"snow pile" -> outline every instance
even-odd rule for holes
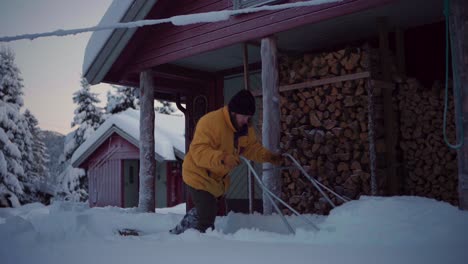
[[[0,209],[0,255],[3,263],[156,263],[186,263],[194,260],[205,263],[285,263],[360,263],[465,263],[468,256],[468,212],[459,210],[451,205],[426,198],[408,197],[382,198],[378,197],[364,197],[358,201],[353,201],[333,210],[329,216],[306,215],[322,230],[315,232],[297,217],[286,217],[296,229],[296,235],[288,234],[279,216],[247,215],[233,213],[216,219],[217,230],[201,234],[191,229],[180,235],[169,235],[168,230],[176,225],[183,215],[186,206],[180,205],[174,208],[158,209],[156,213],[137,213],[134,208],[126,209],[113,207],[90,208],[85,203],[56,202],[46,207],[40,204],[31,204],[16,208]],[[119,236],[118,231],[126,228],[139,230],[142,236]]]
[[[358,201],[352,201],[332,210],[329,216],[321,227],[331,232],[320,232],[318,236],[322,242],[334,243],[359,244],[363,245],[370,244],[395,245],[433,244],[464,243],[468,245],[468,212],[461,212],[458,208],[451,206],[446,203],[419,197],[407,197],[403,196],[390,199],[381,197],[363,197]],[[365,236],[359,234],[360,231],[365,231]]]

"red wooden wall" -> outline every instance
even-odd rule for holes
[[[273,11],[268,11],[239,15],[226,21],[211,23],[201,23],[183,26],[176,26],[167,23],[148,28],[145,33],[145,38],[134,55],[126,64],[127,72],[138,72],[144,69],[171,62],[175,60],[249,40],[256,39],[303,25],[312,23],[374,7],[395,0],[342,0],[344,1],[315,6]],[[206,0],[202,1],[180,0],[175,4],[162,1],[161,5],[156,4],[155,9],[164,9],[163,13],[158,15],[165,18],[177,15],[189,14],[232,9],[232,1],[226,0]],[[290,0],[289,2],[299,2],[299,0]]]
[[[170,207],[177,205],[184,202],[184,191],[182,177],[182,163],[177,161],[171,162],[167,162],[167,206]]]
[[[96,206],[107,206],[107,205],[123,207],[123,195],[122,172],[122,159],[139,159],[139,149],[117,134],[113,134],[100,146],[95,150],[82,166],[87,169],[89,188],[89,203],[91,207]]]

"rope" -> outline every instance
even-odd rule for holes
[[[286,219],[282,213],[276,205],[272,199],[273,198],[274,198],[283,205],[290,210],[301,219],[306,223],[311,225],[314,229],[319,230],[320,230],[312,221],[300,213],[290,206],[284,201],[273,193],[265,186],[260,178],[250,163],[249,160],[242,156],[239,158],[244,161],[252,172],[255,177],[255,178],[260,186],[268,195],[267,195],[272,203],[272,204],[283,219],[283,220],[288,227],[288,230],[290,226]]]
[[[452,59],[452,68],[454,77],[453,80],[455,115],[457,117],[455,121],[458,132],[457,134],[461,137],[461,141],[453,145],[448,141],[446,132],[447,120],[448,98],[449,67],[449,48],[451,35],[450,34],[449,20],[450,18],[450,0],[444,0],[444,14],[446,18],[446,48],[445,55],[446,59],[445,64],[445,96],[444,103],[443,126],[443,134],[444,140],[447,146],[453,149],[460,149],[464,144],[464,128],[462,112],[461,107],[461,96],[459,80],[459,75],[457,66]],[[453,59],[453,47],[452,49],[452,57]]]

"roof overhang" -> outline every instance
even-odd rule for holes
[[[100,138],[89,148],[81,155],[74,160],[72,162],[72,166],[77,168],[81,166],[97,149],[100,146],[114,133],[115,133],[119,135],[132,144],[138,147],[138,141],[133,137],[128,134],[124,131],[114,125],[112,125],[106,132],[102,134]]]
[[[318,21],[275,33],[278,41],[278,49],[292,54],[297,53],[315,51],[364,39],[378,35],[377,19],[384,16],[387,20],[387,25],[390,32],[396,28],[404,29],[436,22],[443,20],[443,0],[413,0],[409,1],[399,0],[381,0],[372,7],[344,15]],[[209,73],[218,73],[239,68],[243,65],[243,46],[244,42],[240,42],[211,50],[192,54],[178,58],[166,63],[190,69],[195,69]],[[113,36],[120,30],[117,30],[103,48],[92,65],[94,70],[86,75],[91,84],[97,84],[105,79],[111,70],[113,65],[132,37],[134,30],[120,40]],[[261,62],[259,39],[250,39],[248,47],[249,63],[253,64]],[[125,75],[128,71],[122,70],[122,75],[113,77],[105,81],[111,83],[125,83],[126,79],[132,76],[132,84],[138,83],[138,75]],[[156,3],[156,0],[152,0],[145,4],[145,12],[141,12],[140,17],[144,17]],[[375,0],[355,1],[370,3]],[[156,64],[150,67],[159,67],[163,65]],[[134,5],[132,9],[138,8]]]
[[[291,54],[301,54],[305,52],[317,51],[351,43],[361,40],[370,38],[379,34],[378,19],[385,17],[388,29],[391,32],[398,28],[404,30],[410,28],[443,21],[443,0],[398,0],[387,2],[368,9],[301,26],[276,33],[277,44],[278,50]],[[171,62],[175,65],[211,72],[219,72],[243,65],[243,43],[238,43],[230,46],[194,55]],[[259,39],[248,42],[248,58],[250,64],[261,62],[260,47]]]
[[[91,85],[97,84],[101,82],[130,40],[137,30],[137,28],[126,28],[124,29],[118,29],[114,30],[92,62],[87,70],[83,75]],[[135,1],[126,12],[120,22],[130,22],[144,19],[158,0],[135,0]]]

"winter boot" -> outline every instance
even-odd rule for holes
[[[198,222],[198,214],[195,207],[194,207],[186,213],[186,214],[178,225],[174,228],[169,231],[171,234],[175,234],[177,235],[182,233],[191,228],[196,229]]]

